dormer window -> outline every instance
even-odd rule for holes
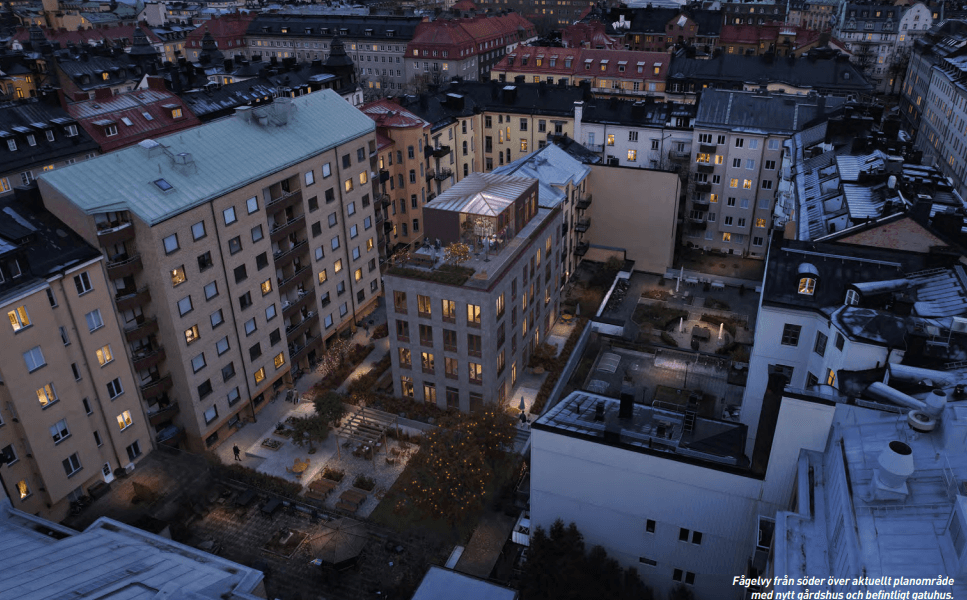
[[[856,290],[851,289],[847,290],[844,304],[850,306],[854,306],[858,305],[860,299],[859,294]]]
[[[801,263],[798,268],[798,278],[799,276],[798,293],[801,295],[806,295],[810,296],[814,295],[819,276],[818,271],[815,266],[809,263]]]
[[[52,130],[49,129],[45,131],[45,133],[47,141],[52,142],[53,142],[55,138],[54,134]]]
[[[117,136],[118,132],[116,125],[112,124],[105,127],[105,136],[108,137]]]
[[[104,72],[101,74],[102,80],[107,81],[109,78],[109,74],[108,72]]]
[[[281,29],[281,33],[285,34],[288,33],[288,27],[282,27]]]
[[[17,145],[15,140],[11,138],[7,140],[7,145],[9,150],[12,151],[16,151],[17,149]]]
[[[28,144],[30,147],[36,146],[36,139],[34,135],[33,134],[29,134],[26,136]]]
[[[172,118],[177,119],[182,117],[183,113],[182,109],[180,108],[176,108],[171,111]]]
[[[67,137],[73,137],[77,136],[77,126],[73,124],[71,124],[66,126],[66,131]]]

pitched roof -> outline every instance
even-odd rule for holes
[[[842,107],[846,102],[845,98],[778,94],[763,94],[758,92],[729,90],[709,89],[703,92],[699,105],[695,121],[695,127],[706,126],[724,128],[734,131],[749,131],[790,135],[811,125],[817,120]]]
[[[0,105],[0,148],[0,168],[4,173],[24,171],[33,166],[47,165],[77,155],[96,151],[98,146],[86,131],[76,126],[76,121],[61,106],[53,106],[35,99]],[[77,136],[68,137],[66,129],[71,123],[77,127]],[[9,138],[16,142],[16,151],[11,151],[6,142]],[[36,144],[31,146],[27,139],[27,135],[33,135]],[[53,134],[53,142],[47,139],[47,129]]]
[[[48,41],[60,43],[63,48],[70,43],[77,45],[90,43],[95,44],[106,43],[113,46],[125,47],[131,45],[134,39],[134,30],[139,26],[132,24],[126,24],[71,31],[64,29],[51,29],[44,27],[40,28]],[[19,27],[13,38],[21,42],[29,40],[29,29],[25,27]],[[159,44],[163,42],[152,30],[145,27],[144,31],[150,42]]]
[[[672,58],[669,76],[670,81],[690,79],[701,83],[715,82],[741,83],[750,85],[787,84],[796,87],[839,93],[864,92],[873,88],[855,67],[846,60],[826,59],[807,56],[798,59],[784,58],[771,60],[767,57],[723,54],[709,59],[699,59],[676,56]]]
[[[376,122],[377,127],[386,128],[397,128],[428,127],[429,123],[418,116],[400,106],[397,102],[389,99],[383,99],[361,106],[360,110]]]
[[[148,224],[154,225],[190,209],[374,130],[373,122],[332,90],[323,90],[285,102],[278,98],[272,105],[251,110],[263,112],[275,126],[261,126],[257,120],[236,116],[197,127],[189,134],[177,134],[139,144],[98,158],[44,174],[39,181],[56,189],[89,214],[111,210],[130,210]],[[291,105],[292,111],[284,110],[287,104]]]
[[[494,39],[514,35],[511,39],[516,41],[518,32],[524,31],[524,39],[536,36],[536,29],[534,25],[516,13],[489,17],[481,15],[470,18],[452,19],[439,19],[432,21],[424,21],[417,26],[412,39],[407,46],[408,50],[418,46],[434,46],[451,47],[454,52],[466,48],[470,54],[458,56],[472,56],[491,49],[487,48],[481,49],[480,44]]]
[[[492,171],[495,174],[538,179],[538,200],[541,207],[552,208],[564,201],[566,196],[563,190],[568,184],[577,186],[590,173],[591,169],[554,144],[550,144],[539,150]]]
[[[232,38],[241,38],[245,35],[250,24],[255,18],[255,14],[248,14],[230,13],[230,14],[217,17],[203,22],[185,38],[188,42],[197,41],[199,46],[202,38],[207,31],[218,42]],[[223,45],[219,42],[219,48],[224,49]]]
[[[645,80],[664,81],[668,75],[668,70],[671,64],[671,57],[668,53],[604,49],[521,46],[506,55],[491,69],[496,72],[508,72],[541,73],[591,77],[606,77],[631,78]],[[653,71],[656,65],[660,68],[657,74]],[[572,58],[568,67],[566,58]]]

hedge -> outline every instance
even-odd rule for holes
[[[234,464],[227,465],[220,463],[214,463],[213,467],[217,476],[234,480],[265,492],[295,500],[302,490],[301,484],[288,481],[282,478],[261,473],[250,468]]]
[[[557,363],[552,370],[549,370],[549,374],[543,383],[529,412],[532,414],[540,414],[559,378],[585,327],[587,322],[587,318],[580,318],[575,321],[575,326],[568,338],[560,354],[557,358]]]
[[[721,324],[724,325],[724,329],[730,333],[733,338],[736,336],[736,327],[735,322],[730,319],[724,319],[715,315],[702,314],[700,320],[717,326]]]

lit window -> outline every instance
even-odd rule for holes
[[[117,416],[117,421],[120,429],[123,430],[132,425],[132,420],[130,411],[125,411],[118,415]]]
[[[49,383],[35,391],[39,402],[42,407],[45,407],[57,401],[58,399],[52,383]]]
[[[268,279],[261,283],[261,290],[263,295],[270,293],[272,290],[272,286],[271,279]]]
[[[736,178],[731,178],[730,181],[730,185],[729,183],[730,188],[737,188],[739,184],[739,180]]]
[[[186,281],[186,275],[185,270],[183,264],[182,266],[177,267],[171,271],[171,277],[172,285],[176,286]]]
[[[359,180],[361,185],[365,185],[368,181],[368,172],[366,171],[362,171],[359,176]]]
[[[725,242],[731,242],[731,233],[727,232],[723,232],[722,237],[722,241]]]
[[[816,280],[815,278],[807,277],[802,277],[799,282],[799,289],[797,293],[807,295],[813,295],[815,290]]]
[[[199,331],[197,325],[193,325],[193,326],[185,330],[184,335],[185,335],[186,343],[190,344],[200,338]]]
[[[21,306],[7,313],[12,327],[15,332],[27,327],[31,325],[27,311],[26,306]]]
[[[752,181],[748,179],[744,179],[743,182],[743,188],[746,189],[751,189],[752,187]]]
[[[344,181],[344,188],[346,192],[351,192],[354,188],[353,179],[351,178]]]
[[[16,485],[21,501],[31,495],[30,489],[26,480],[20,480]]]
[[[633,150],[628,150],[627,155],[627,160],[630,162],[635,162],[637,158],[637,150],[631,149]]]
[[[258,369],[254,375],[254,380],[256,384],[261,383],[265,378],[265,370],[263,366],[262,368]]]
[[[610,146],[614,146],[615,141],[615,137],[614,134],[608,134],[607,139],[607,145]]]
[[[106,345],[96,350],[96,354],[99,364],[103,366],[113,361],[113,354],[110,345]]]
[[[278,368],[282,367],[285,363],[284,353],[281,352],[275,356],[274,359],[274,364],[276,368]]]

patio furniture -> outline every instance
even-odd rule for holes
[[[263,514],[270,516],[274,514],[278,510],[282,504],[282,501],[277,497],[272,497],[266,504],[262,506],[261,510]]]
[[[340,500],[357,506],[363,503],[368,497],[368,493],[353,489],[349,489],[340,494]]]
[[[247,507],[252,501],[256,495],[254,489],[248,488],[238,496],[235,500],[235,505],[241,507]]]
[[[345,501],[340,500],[340,501],[336,503],[335,508],[346,511],[353,514],[359,509],[359,506],[355,504],[349,503]]]

